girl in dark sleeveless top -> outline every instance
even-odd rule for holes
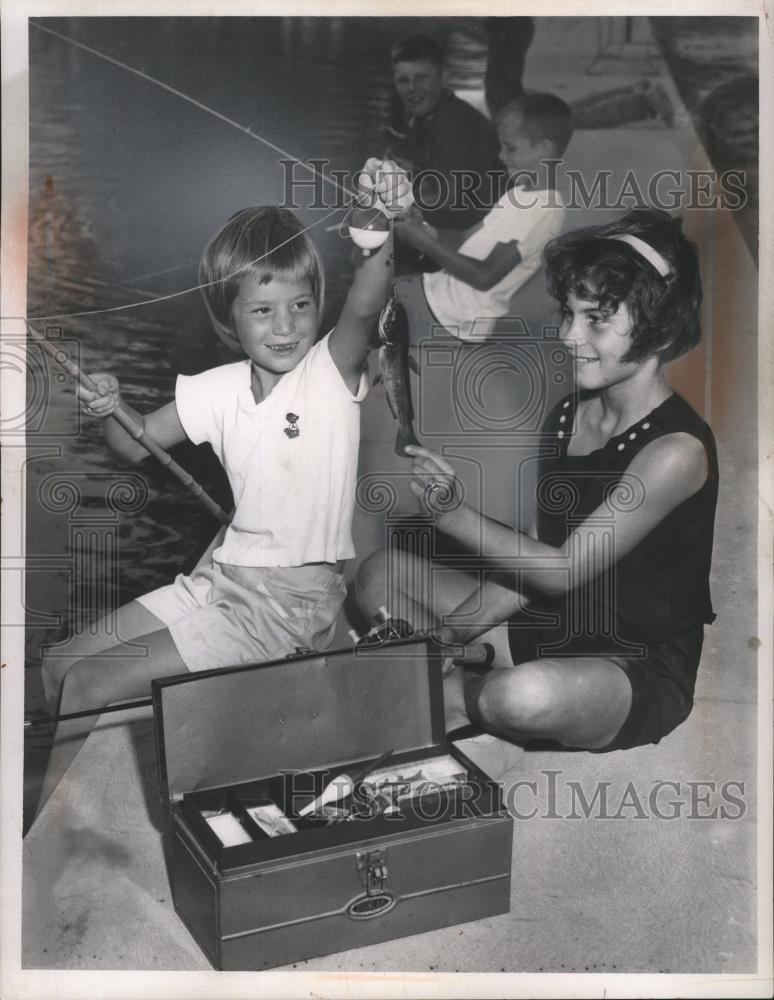
[[[561,336],[575,358],[577,393],[560,401],[545,421],[540,445],[536,521],[527,535],[482,516],[463,502],[453,468],[439,455],[418,446],[407,449],[414,457],[412,490],[435,515],[437,527],[477,556],[488,574],[483,585],[464,572],[433,574],[431,591],[412,591],[411,582],[430,578],[408,553],[379,552],[364,563],[358,578],[359,602],[369,612],[388,600],[421,625],[432,625],[447,642],[490,641],[496,652],[493,669],[481,676],[452,669],[445,681],[448,729],[453,730],[471,721],[480,728],[516,742],[549,741],[566,747],[599,751],[656,743],[689,715],[705,625],[713,620],[709,579],[718,479],[716,450],[710,428],[667,384],[663,364],[693,348],[700,338],[701,284],[695,245],[684,236],[680,220],[656,210],[637,209],[611,225],[576,231],[550,243],[545,254],[549,286],[562,311]],[[445,626],[450,616],[476,624]]]

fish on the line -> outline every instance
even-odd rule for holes
[[[413,429],[414,411],[411,395],[410,369],[419,375],[417,363],[409,352],[409,334],[406,310],[393,291],[381,312],[378,325],[379,340],[381,345],[378,352],[378,364],[379,372],[373,383],[384,382],[388,404],[393,417],[399,424],[396,439],[395,450],[398,455],[405,456],[405,446],[420,444]]]

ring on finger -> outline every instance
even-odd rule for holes
[[[430,491],[434,493],[440,491],[442,488],[442,484],[434,479],[429,482],[428,487]]]

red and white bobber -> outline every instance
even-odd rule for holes
[[[350,216],[348,228],[350,237],[366,256],[383,245],[389,236],[390,227],[388,218],[378,205],[378,199],[374,194],[377,203],[371,207],[358,206],[353,209]]]
[[[350,237],[366,256],[383,245],[389,236],[390,228],[390,219],[398,212],[407,212],[414,200],[410,186],[405,194],[398,200],[394,211],[385,205],[374,189],[381,178],[390,173],[404,173],[397,165],[390,161],[379,161],[372,158],[367,161],[366,170],[361,173],[358,179],[358,189],[357,204],[352,210],[348,224],[348,229]]]

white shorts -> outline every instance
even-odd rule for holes
[[[324,564],[284,568],[242,567],[211,562],[195,569],[190,576],[179,574],[173,583],[139,597],[138,602],[161,620],[168,629],[186,667],[192,671],[277,659],[294,653],[298,645],[324,650],[332,639],[337,616],[346,595],[344,577]]]

